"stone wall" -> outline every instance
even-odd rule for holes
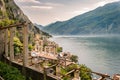
[[[23,75],[26,75],[27,79],[28,80],[29,80],[30,77],[32,80],[44,80],[44,74],[42,72],[28,68],[29,67],[24,67],[21,65],[19,65],[15,63],[11,62],[7,59],[4,57],[4,62],[8,63],[6,64],[11,64],[13,66],[17,68],[23,73],[22,69],[23,71],[23,68],[26,72],[24,73],[27,73]],[[46,76],[46,80],[58,80],[54,78],[49,76]]]

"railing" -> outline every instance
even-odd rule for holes
[[[0,75],[0,80],[5,80],[1,77]]]

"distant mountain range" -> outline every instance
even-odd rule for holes
[[[104,5],[106,6],[96,8],[96,9],[83,14],[72,18],[72,19],[65,21],[58,21],[47,26],[43,28],[43,30],[50,33],[50,34],[63,35],[73,35],[88,34],[119,34],[120,32],[120,2],[113,2],[115,3],[111,3]]]
[[[35,26],[41,30],[43,29],[43,26],[41,25],[36,24],[38,23],[34,23]]]

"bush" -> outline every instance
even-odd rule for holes
[[[29,44],[28,47],[29,51],[32,51],[33,47],[34,48],[32,44]]]
[[[1,76],[6,80],[25,80],[25,78],[20,72],[18,69],[8,65],[4,63],[0,62],[0,76]]]
[[[8,26],[9,25],[14,23],[14,20],[4,19],[0,21],[0,27]]]
[[[65,68],[67,72],[71,71],[71,70],[79,68],[78,67],[78,65],[77,64],[74,64],[70,65]]]
[[[23,45],[19,39],[18,37],[14,37],[14,52],[15,54],[20,53],[21,53],[22,49],[23,49]]]
[[[62,50],[62,47],[58,47],[57,50],[58,53],[62,52],[63,48]]]
[[[72,61],[76,63],[78,62],[78,56],[74,55],[73,55],[70,57],[71,61]]]
[[[82,64],[80,66],[80,74],[81,80],[92,80],[92,76],[91,78],[92,74],[90,72],[91,70],[86,66]]]

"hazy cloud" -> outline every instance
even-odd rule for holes
[[[44,9],[52,9],[54,7],[50,6],[30,6],[33,8]]]

